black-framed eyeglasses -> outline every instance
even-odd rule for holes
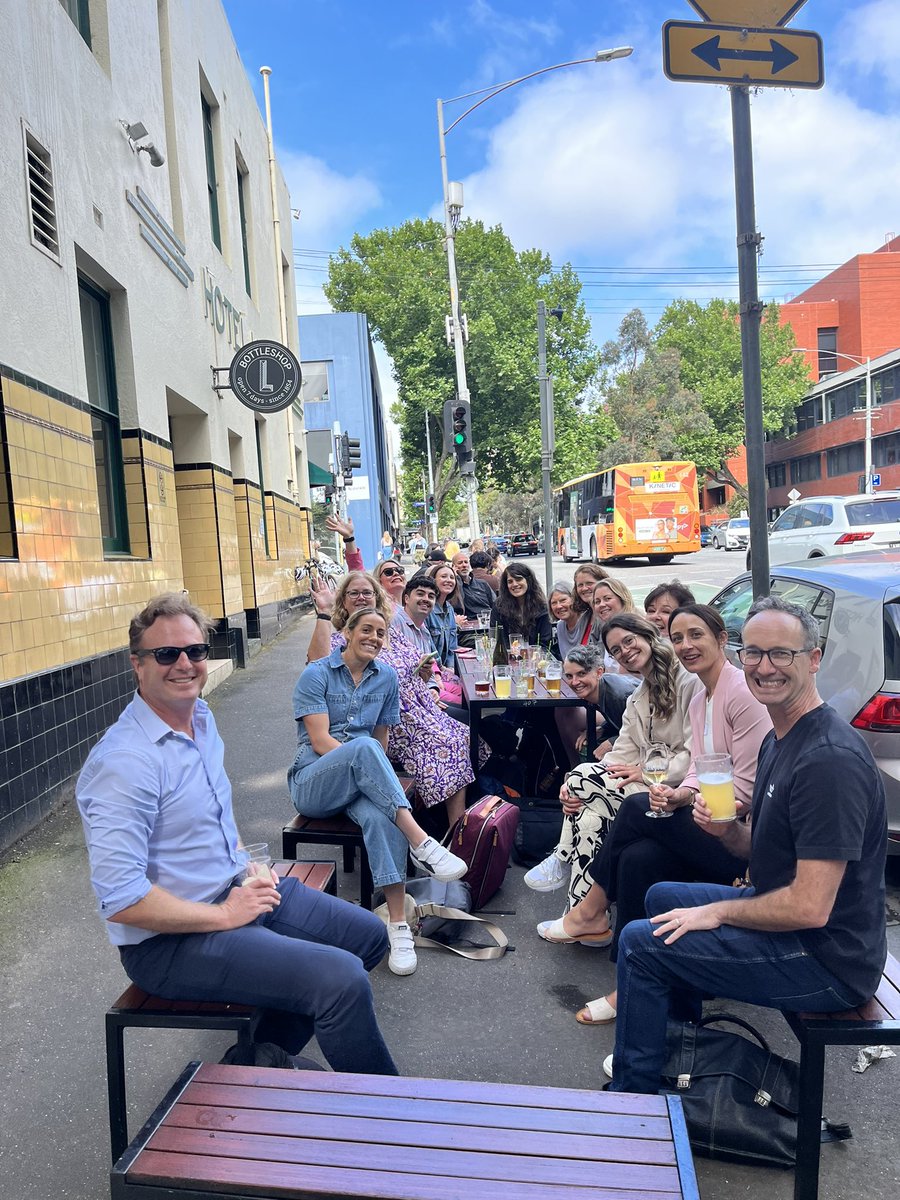
[[[612,647],[608,647],[608,652],[614,659],[618,660],[626,650],[633,648],[637,643],[636,635],[626,634],[616,646]]]
[[[380,573],[382,577],[395,577],[393,576],[405,577],[406,572],[404,568],[389,567],[384,569]]]
[[[776,667],[787,667],[791,665],[798,654],[811,653],[812,648],[797,650],[782,648],[777,648],[765,650],[755,647],[748,647],[737,650],[737,655],[742,664],[751,667],[759,665],[764,657],[768,657],[771,664]]]
[[[183,652],[191,662],[199,662],[207,659],[210,651],[210,643],[198,643],[182,647],[166,646],[150,649],[140,649],[133,652],[136,657],[143,658],[152,655],[158,664],[164,666],[174,665]]]

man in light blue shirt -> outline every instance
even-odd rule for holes
[[[295,1056],[314,1033],[327,1062],[337,1071],[397,1074],[378,1027],[367,974],[388,950],[385,926],[370,913],[289,879],[253,878],[239,886],[245,860],[232,812],[231,789],[223,764],[224,750],[212,713],[199,696],[207,678],[209,619],[180,594],[157,597],[131,623],[128,643],[139,690],[122,715],[90,753],[77,783],[76,797],[84,825],[99,912],[130,978],[146,991],[171,999],[241,1003],[262,1009],[254,1037],[259,1042],[273,1042]]]
[[[406,582],[402,595],[402,605],[396,608],[390,625],[402,634],[423,656],[436,654],[434,642],[426,623],[433,610],[438,594],[437,586],[434,580],[423,573],[419,573]]]

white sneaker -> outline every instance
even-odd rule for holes
[[[569,872],[566,865],[558,858],[554,852],[524,874],[524,882],[530,889],[542,892],[550,892],[565,886]]]
[[[417,957],[415,952],[413,935],[409,925],[404,923],[388,923],[387,928],[390,946],[388,965],[392,973],[402,976],[410,975],[415,972],[417,965]]]
[[[611,1080],[613,1079],[613,1055],[609,1054],[603,1061],[602,1068],[605,1075]]]
[[[413,859],[436,879],[443,882],[455,881],[461,878],[468,872],[468,864],[461,858],[453,854],[433,838],[429,836],[420,846],[411,850]]]

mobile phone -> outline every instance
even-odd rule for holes
[[[422,656],[418,665],[419,668],[426,665],[430,665],[434,663],[437,656],[435,652],[430,653]]]

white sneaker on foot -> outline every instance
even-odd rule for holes
[[[609,1054],[603,1061],[602,1067],[604,1073],[610,1080],[613,1079],[613,1055]]]
[[[446,882],[457,880],[463,877],[468,871],[468,864],[461,858],[453,854],[433,838],[429,836],[420,846],[411,850],[412,855],[416,862],[439,881]]]
[[[415,972],[417,965],[417,957],[415,951],[412,931],[407,923],[389,923],[387,926],[390,948],[388,963],[389,968],[394,974],[402,976],[409,975]]]
[[[550,892],[565,886],[569,872],[566,865],[558,858],[554,852],[524,874],[524,882],[530,889],[542,892]]]

